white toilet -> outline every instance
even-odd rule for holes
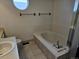
[[[21,44],[22,40],[20,39],[16,39],[17,44]]]

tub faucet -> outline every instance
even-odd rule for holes
[[[60,43],[59,41],[60,40],[56,41],[56,48],[59,49],[63,47]]]
[[[54,48],[55,46],[58,50],[60,47],[59,41],[55,41],[57,42],[54,44]]]
[[[59,50],[60,47],[59,40],[55,43],[57,43],[57,47]]]

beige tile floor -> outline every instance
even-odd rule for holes
[[[26,55],[28,59],[47,59],[45,55],[43,53],[38,47],[33,40],[32,42],[31,40],[30,44],[25,45],[24,47],[25,55]]]

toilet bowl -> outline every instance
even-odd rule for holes
[[[17,44],[21,44],[22,40],[20,39],[16,39]]]

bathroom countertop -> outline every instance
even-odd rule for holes
[[[14,42],[15,46],[13,50],[8,54],[2,57],[0,57],[0,59],[19,59],[19,56],[17,47],[16,38],[14,37],[11,37],[7,38],[2,38],[2,40],[0,40],[1,41],[10,41]]]

